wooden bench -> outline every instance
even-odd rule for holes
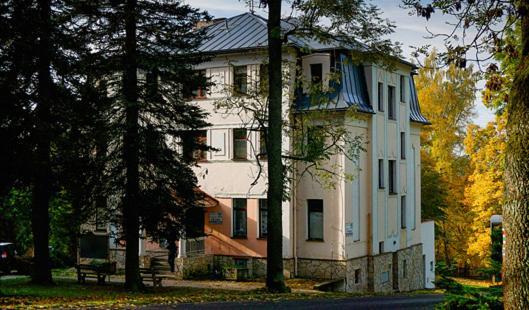
[[[176,279],[175,274],[170,270],[170,266],[167,260],[162,259],[153,257],[150,261],[150,268],[140,268],[140,274],[143,282],[152,282],[154,287],[159,286],[157,287],[162,287],[162,283],[163,279]]]
[[[116,272],[116,262],[108,262],[110,263],[96,264],[76,264],[78,283],[86,283],[86,278],[92,278],[97,279],[97,284],[105,284],[106,276],[110,279],[110,275],[115,274]]]

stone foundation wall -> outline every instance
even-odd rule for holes
[[[383,253],[372,257],[372,273],[369,275],[372,277],[372,281],[373,285],[372,290],[375,292],[393,292],[393,253]]]
[[[398,268],[398,287],[399,291],[407,291],[421,289],[425,287],[424,280],[424,264],[422,256],[422,244],[403,249],[397,252]]]
[[[214,263],[214,259],[213,255],[204,255],[200,256],[186,257],[175,258],[175,272],[177,279],[204,278],[211,278],[216,276],[213,269]]]
[[[353,259],[347,261],[346,264],[345,290],[348,292],[364,292],[368,291],[369,283],[369,277],[368,266],[369,260],[367,256],[359,258]]]
[[[346,261],[332,260],[310,259],[302,258],[298,258],[298,263],[297,276],[301,278],[306,278],[328,280],[345,278],[346,272]]]
[[[116,262],[116,266],[118,270],[122,270],[125,269],[125,249],[123,248],[111,248],[109,251],[109,260],[112,262]]]
[[[247,257],[243,257],[220,255],[200,255],[202,256],[184,257],[175,259],[175,271],[178,279],[214,278],[222,278],[225,269],[234,267],[242,262],[245,263],[250,279],[266,278],[266,258]],[[294,263],[292,259],[284,259],[285,278],[290,278],[293,274]]]

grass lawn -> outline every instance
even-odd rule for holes
[[[0,298],[0,309],[52,308],[64,307],[81,308],[118,308],[149,304],[166,304],[223,301],[268,301],[292,299],[331,298],[338,298],[349,297],[358,295],[347,293],[329,293],[305,291],[296,291],[296,286],[306,286],[298,280],[294,280],[289,284],[295,289],[292,293],[280,294],[271,294],[261,289],[245,291],[239,291],[222,289],[179,287],[148,288],[145,292],[137,293],[127,291],[120,285],[108,284],[100,287],[94,283],[78,284],[74,279],[58,279],[55,286],[49,287],[34,285],[29,282],[29,278],[6,279],[0,281],[0,291],[4,294]]]

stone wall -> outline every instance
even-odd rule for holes
[[[175,272],[177,279],[204,278],[211,278],[216,276],[213,269],[214,263],[214,259],[213,255],[204,255],[200,256],[186,257],[175,258]]]
[[[372,288],[374,292],[393,292],[393,253],[383,253],[372,257],[372,273],[369,274],[372,278],[373,287]]]
[[[346,261],[331,260],[313,259],[298,258],[298,263],[297,276],[301,278],[306,278],[328,280],[345,278],[346,274]]]
[[[111,248],[109,251],[109,260],[112,262],[116,262],[116,266],[118,270],[122,270],[125,269],[125,248]]]
[[[346,263],[345,291],[349,292],[364,292],[368,291],[369,275],[368,268],[368,264],[369,260],[367,256],[363,257],[349,260]]]
[[[207,278],[222,278],[225,269],[234,267],[239,264],[243,263],[248,269],[248,274],[250,279],[266,278],[266,258],[244,257],[221,255],[201,255],[199,256],[176,258],[175,261],[175,271],[178,279]],[[293,274],[294,263],[292,259],[284,259],[285,278],[290,278]]]
[[[398,268],[398,291],[407,291],[421,289],[425,287],[424,280],[424,264],[422,256],[422,244],[412,246],[401,250],[397,252]]]

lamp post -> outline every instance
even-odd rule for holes
[[[491,238],[491,245],[492,251],[491,256],[491,260],[501,262],[502,270],[503,268],[504,249],[505,243],[505,237],[506,239],[505,232],[502,226],[502,216],[496,214],[491,216],[490,220]],[[501,228],[502,234],[502,238],[501,257],[494,257],[494,244],[495,240],[493,239],[494,235],[494,228],[498,226],[502,227]],[[497,279],[497,274],[492,275],[492,282],[495,283]],[[501,276],[502,272],[500,272]]]

